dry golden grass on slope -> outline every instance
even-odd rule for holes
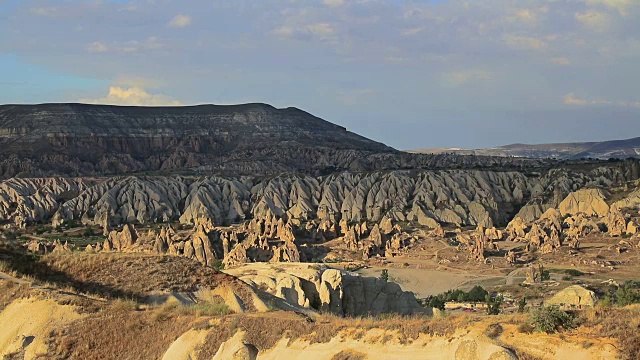
[[[584,326],[593,327],[592,337],[608,337],[617,339],[618,343],[617,347],[623,360],[635,360],[640,358],[640,306],[634,305],[623,308],[596,308],[587,313]]]
[[[242,300],[247,311],[254,311],[253,300],[253,290],[249,285],[234,277],[204,266],[197,262],[183,257],[157,255],[137,253],[85,253],[77,252],[61,254],[51,254],[40,257],[14,250],[0,248],[0,255],[6,267],[19,277],[27,278],[40,284],[85,294],[90,294],[109,299],[121,298],[144,303],[151,292],[192,292],[201,288],[212,289],[222,285],[231,287]]]
[[[272,348],[277,342],[284,338],[306,340],[312,343],[326,343],[339,334],[343,332],[347,335],[356,339],[365,335],[368,330],[379,329],[394,331],[398,334],[386,340],[393,339],[405,344],[411,343],[422,334],[435,335],[450,335],[460,328],[481,320],[481,317],[470,315],[451,316],[444,318],[432,318],[425,316],[405,316],[395,315],[371,317],[349,318],[343,318],[327,314],[320,315],[314,323],[304,316],[289,312],[272,312],[262,314],[234,315],[223,318],[215,327],[215,331],[209,334],[204,345],[199,348],[198,359],[211,359],[222,343],[233,336],[239,329],[246,332],[245,341],[255,346],[261,351]]]
[[[182,334],[192,328],[197,319],[194,315],[155,316],[154,311],[136,311],[122,309],[118,311],[105,311],[93,314],[51,334],[47,358],[54,359],[155,359],[160,359],[173,342]]]
[[[0,312],[16,299],[24,298],[29,296],[31,292],[29,285],[23,284],[18,284],[8,280],[0,280]]]

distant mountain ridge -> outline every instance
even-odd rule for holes
[[[410,151],[411,153],[432,154],[437,154],[452,153],[463,155],[502,156],[522,157],[533,158],[553,158],[567,160],[572,160],[584,158],[606,159],[613,158],[617,158],[640,157],[640,137],[623,140],[614,140],[595,142],[560,143],[542,144],[513,144],[491,148],[481,149],[444,148],[428,149],[421,149]]]
[[[148,107],[72,104],[0,105],[0,175],[7,177],[22,174],[28,176],[51,174],[80,175],[118,174],[151,171],[170,171],[182,169],[206,169],[250,173],[288,171],[310,171],[344,166],[357,157],[373,153],[399,153],[395,149],[348,131],[344,127],[331,123],[297,108],[278,109],[270,105],[258,103],[235,105],[206,105],[175,107]]]

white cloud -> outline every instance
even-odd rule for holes
[[[515,9],[512,16],[507,17],[507,20],[511,22],[522,22],[526,23],[533,24],[537,23],[538,19],[538,13],[546,13],[548,9],[546,8],[535,9],[523,8]]]
[[[309,24],[306,28],[310,33],[315,35],[324,36],[332,34],[336,32],[336,30],[331,24],[325,23],[318,23],[314,24]]]
[[[564,66],[569,65],[572,63],[571,59],[570,59],[566,57],[554,57],[550,59],[551,62],[558,65],[562,65]]]
[[[503,38],[504,43],[508,46],[515,49],[522,49],[539,50],[545,48],[547,44],[544,40],[536,37],[517,35],[509,34],[505,34]]]
[[[86,46],[87,47],[87,51],[97,53],[103,53],[108,51],[109,50],[107,45],[102,42],[98,41],[96,41]]]
[[[443,85],[447,87],[459,87],[471,82],[483,81],[491,79],[491,73],[484,70],[476,69],[467,70],[448,72],[443,74],[441,78]]]
[[[581,23],[591,29],[597,31],[604,31],[608,29],[611,22],[611,18],[608,14],[601,12],[591,10],[584,12],[575,14],[575,18]]]
[[[326,23],[313,23],[299,26],[294,26],[284,25],[276,28],[271,32],[278,37],[283,38],[303,38],[313,36],[325,40],[334,37],[338,31],[333,24]]]
[[[568,93],[564,98],[564,103],[568,105],[584,106],[595,105],[610,105],[622,107],[635,107],[640,108],[640,100],[638,101],[611,100],[599,98],[594,99],[582,98],[577,97],[574,93]]]
[[[90,99],[83,99],[79,100],[81,103],[96,104],[125,105],[132,106],[175,106],[182,105],[182,103],[168,96],[161,94],[152,94],[139,87],[134,87],[126,88],[115,86],[110,86],[108,95],[104,98]]]
[[[98,53],[114,52],[133,53],[143,50],[153,50],[162,48],[164,45],[154,36],[152,36],[143,41],[131,40],[126,42],[107,44],[101,41],[96,41],[87,45],[85,49],[89,52]]]
[[[189,15],[179,14],[180,15],[176,15],[169,23],[168,26],[174,28],[184,28],[192,24],[192,19]]]
[[[590,103],[589,101],[585,99],[577,98],[574,93],[568,93],[564,98],[564,103],[570,105],[586,105]]]
[[[625,16],[628,14],[629,8],[633,5],[638,5],[638,0],[586,0],[587,3],[591,5],[601,5],[618,11],[621,15]]]
[[[426,29],[423,27],[413,27],[415,28],[411,28],[405,29],[401,31],[401,35],[406,36],[412,36],[424,31]]]
[[[332,7],[336,7],[341,6],[345,4],[345,0],[323,0],[323,3],[327,6]]]
[[[29,12],[34,15],[41,16],[47,16],[51,17],[59,15],[59,11],[58,8],[54,7],[34,7],[29,9]]]

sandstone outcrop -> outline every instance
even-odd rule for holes
[[[575,215],[579,213],[583,213],[588,216],[605,216],[609,211],[609,206],[605,201],[607,196],[603,190],[599,189],[583,189],[568,195],[559,205],[559,210],[562,215]]]
[[[291,303],[318,310],[331,312],[336,314],[354,316],[390,312],[404,314],[410,314],[424,311],[418,305],[412,293],[402,291],[400,285],[377,278],[362,277],[356,274],[329,268],[323,265],[311,264],[273,264],[255,263],[233,268],[225,271],[258,288],[262,289]]]
[[[591,307],[595,306],[596,301],[596,297],[594,292],[586,289],[578,285],[572,285],[562,290],[545,302],[545,306],[560,306],[561,308],[570,310]]]
[[[77,194],[58,206],[56,201],[51,201],[48,210],[36,218],[27,216],[26,220],[50,221],[53,217],[57,223],[74,220],[90,225],[104,226],[107,215],[111,226],[126,223],[148,223],[178,220],[186,224],[197,225],[197,221],[210,220],[215,226],[241,222],[247,218],[267,221],[272,228],[280,219],[317,220],[325,235],[330,235],[336,223],[343,221],[353,223],[367,221],[384,225],[387,233],[391,230],[385,226],[396,221],[417,221],[419,212],[437,222],[490,227],[496,222],[505,222],[509,217],[509,209],[525,201],[524,195],[531,183],[519,173],[498,173],[478,171],[427,171],[415,173],[399,171],[390,173],[355,174],[345,173],[322,178],[308,177],[278,177],[264,180],[256,178],[207,178],[195,181],[177,177],[137,177],[111,178],[80,189]],[[33,191],[15,195],[11,202],[33,202]],[[282,234],[291,237],[286,222]],[[10,207],[5,205],[5,218]]]

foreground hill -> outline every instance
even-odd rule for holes
[[[490,148],[482,149],[438,148],[440,149],[420,149],[413,151],[413,153],[434,154],[452,153],[462,155],[507,156],[537,158],[577,159],[586,158],[591,158],[602,159],[617,158],[640,157],[640,137],[624,140],[616,140],[596,142],[563,143],[541,144],[514,144]]]
[[[21,255],[0,246],[0,355],[5,359],[204,359],[241,359],[245,360],[276,359],[444,359],[592,359],[633,358],[637,336],[631,324],[637,323],[638,312],[630,309],[611,309],[611,313],[593,312],[578,328],[557,335],[531,331],[526,315],[517,314],[490,316],[480,314],[452,313],[444,317],[432,317],[427,314],[344,317],[310,311],[287,303],[233,277],[177,257],[136,254],[51,254],[39,257]],[[240,308],[233,305],[238,303],[261,304],[264,308]],[[343,284],[335,292],[348,291],[349,284]],[[145,293],[153,288],[153,297],[135,296]],[[283,286],[282,293],[292,292]]]

